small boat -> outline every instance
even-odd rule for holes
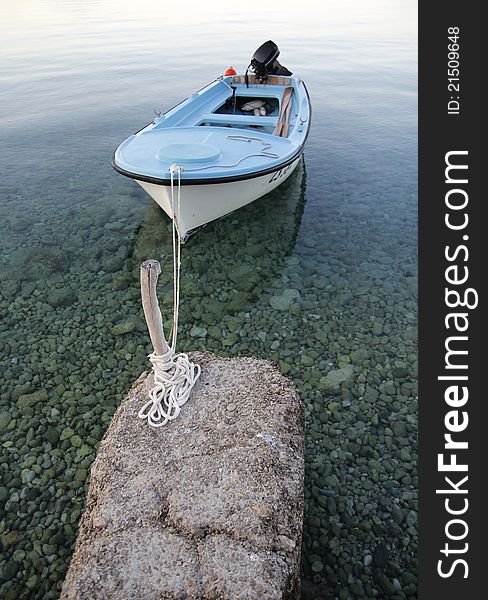
[[[118,172],[135,180],[176,223],[181,243],[185,241],[190,234],[210,222],[230,213],[270,192],[290,176],[299,163],[310,127],[311,111],[309,96],[303,81],[277,62],[279,51],[275,43],[269,40],[256,51],[244,75],[239,75],[231,68],[224,74],[165,113],[156,117],[151,123],[125,140],[115,151],[112,165]],[[177,184],[179,201],[176,205],[174,188]]]

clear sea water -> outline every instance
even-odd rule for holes
[[[169,222],[135,183],[116,174],[110,167],[112,149],[130,134],[231,66],[244,70],[254,50],[270,36],[281,48],[280,62],[307,81],[313,105],[313,123],[303,165],[289,181],[267,197],[203,230],[184,249],[181,349],[209,349],[224,356],[253,355],[274,360],[298,385],[306,406],[306,494],[302,569],[304,598],[416,598],[416,366],[417,24],[416,3],[411,0],[361,0],[248,3],[128,0],[3,0],[0,7],[0,427],[2,455],[0,459],[0,598],[57,598],[75,538],[89,471],[99,441],[119,401],[146,365],[147,341],[138,297],[137,267],[141,259],[155,256],[169,269]],[[161,296],[169,307],[169,275],[162,277]]]

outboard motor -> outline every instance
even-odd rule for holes
[[[290,76],[293,74],[278,62],[277,58],[281,52],[278,47],[273,41],[268,40],[256,50],[252,57],[251,62],[246,71],[246,84],[248,81],[248,76],[247,74],[250,67],[255,74],[257,80],[262,82],[266,80],[269,74]]]

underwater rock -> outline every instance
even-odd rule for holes
[[[398,367],[393,368],[392,373],[395,378],[404,378],[408,377],[409,373],[407,368],[398,366]]]
[[[10,422],[12,418],[10,414],[10,412],[1,412],[0,415],[0,431],[6,430],[8,425]]]
[[[123,274],[117,275],[112,278],[112,289],[115,291],[120,291],[128,288],[133,282],[133,277],[128,273],[124,272]]]
[[[31,281],[24,281],[21,286],[21,295],[25,298],[29,298],[36,288],[36,283]]]
[[[118,323],[111,328],[111,333],[116,336],[124,335],[133,332],[135,329],[135,323],[131,320]]]
[[[47,297],[47,301],[52,307],[56,308],[71,305],[76,299],[76,295],[71,289],[67,288],[63,288],[59,289],[54,289],[49,293]]]
[[[244,292],[248,292],[252,290],[256,283],[260,278],[256,273],[254,268],[248,264],[241,264],[229,271],[229,277],[231,281],[233,281],[237,289]]]
[[[231,313],[237,313],[246,309],[249,305],[251,299],[249,294],[245,292],[236,292],[231,298],[227,306],[227,310]]]
[[[28,409],[40,403],[45,403],[48,399],[48,395],[47,390],[43,389],[34,392],[30,394],[21,395],[17,401],[17,408],[21,411]]]
[[[10,230],[15,232],[19,232],[24,231],[31,226],[33,221],[27,216],[24,214],[22,215],[14,215],[10,217],[8,222]]]
[[[335,370],[330,371],[326,376],[321,378],[319,382],[319,387],[323,390],[327,392],[337,392],[342,384],[346,381],[352,378],[353,374],[353,368],[350,364],[346,366]]]
[[[124,264],[125,260],[122,256],[112,256],[107,258],[102,262],[101,266],[104,271],[109,272],[117,272],[121,270]]]
[[[293,303],[297,302],[300,298],[300,292],[295,289],[284,289],[281,295],[276,295],[271,297],[269,301],[271,306],[276,310],[285,311],[289,309]]]
[[[52,444],[56,444],[58,441],[60,437],[60,432],[54,427],[49,427],[43,435],[44,439],[48,441]]]
[[[190,336],[195,337],[200,337],[205,338],[207,335],[207,329],[204,327],[199,327],[195,325],[191,328],[191,329],[189,333]]]
[[[40,280],[45,279],[54,274],[59,274],[63,273],[68,269],[70,261],[67,252],[51,246],[40,246],[38,247],[21,247],[14,251],[11,256],[9,268],[9,277],[21,280]]]
[[[17,293],[19,289],[20,285],[19,286],[19,281],[13,280],[2,281],[0,292],[5,298],[10,298],[14,297]]]

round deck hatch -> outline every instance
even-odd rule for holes
[[[216,160],[220,155],[220,149],[208,143],[172,143],[160,147],[156,155],[159,160],[172,163],[204,163]]]

